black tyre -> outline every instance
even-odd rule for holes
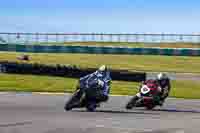
[[[139,97],[135,96],[132,98],[131,99],[126,106],[126,109],[132,109],[135,105],[138,99],[138,98]]]
[[[151,110],[156,106],[152,105],[148,105],[150,106],[146,106],[147,111],[148,110]]]
[[[128,103],[126,106],[126,109],[130,109],[129,110],[133,108],[133,107],[132,103]]]
[[[72,107],[68,104],[66,104],[64,108],[67,112],[68,111],[72,110]]]
[[[79,94],[79,90],[77,90],[66,103],[64,109],[67,111],[71,110],[75,105],[77,105],[78,102],[79,104],[79,98],[77,97]]]
[[[87,111],[92,112],[94,112],[96,109],[96,105],[92,104],[88,104],[90,105],[87,105],[86,109],[87,107]]]
[[[70,98],[68,102],[66,102],[64,109],[67,111],[71,110],[73,107],[74,98],[72,96],[71,100]]]

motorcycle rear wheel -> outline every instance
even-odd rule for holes
[[[94,112],[96,109],[95,105],[89,105],[85,108],[87,108],[87,111],[92,112]]]
[[[147,111],[148,110],[152,110],[155,106],[156,105],[148,105],[150,106],[146,106]]]

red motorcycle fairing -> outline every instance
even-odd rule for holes
[[[146,108],[151,109],[155,106],[154,100],[154,96],[157,95],[158,95],[159,91],[159,88],[157,87],[159,87],[156,81],[154,80],[147,80],[143,86],[141,90],[141,94],[142,93],[146,91],[146,93],[142,94],[143,96],[142,95],[143,103],[144,107],[148,107]]]
[[[147,109],[151,109],[155,107],[157,104],[157,100],[159,100],[159,94],[161,90],[160,89],[157,81],[155,80],[147,80],[147,81],[143,83],[142,87],[140,89],[140,93],[132,98],[131,99],[127,104],[126,107],[126,109],[132,109],[134,107],[146,107]]]
[[[159,92],[159,87],[158,83],[154,80],[147,80],[143,86],[142,85],[143,91],[141,88],[141,93],[142,93],[146,90],[147,91],[148,89],[148,92],[144,95],[147,96],[153,96],[158,94]]]
[[[153,97],[143,97],[143,101],[145,105],[150,104],[153,102]]]

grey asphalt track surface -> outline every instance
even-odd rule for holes
[[[76,109],[65,113],[64,107],[65,101],[69,98],[69,94],[63,95],[46,95],[32,94],[32,95],[24,93],[25,94],[17,94],[7,93],[5,94],[0,94],[0,133],[200,133],[200,100],[169,99],[168,99],[163,107],[158,107],[152,111],[148,111],[143,109],[143,108],[127,111],[124,107],[130,97],[111,97],[108,103],[102,104],[100,108],[98,108],[96,112],[86,112],[85,109]]]

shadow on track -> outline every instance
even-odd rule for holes
[[[192,110],[178,109],[154,109],[151,111],[157,111],[170,112],[174,112],[172,113],[176,112],[189,113],[200,113],[200,110]]]
[[[158,113],[153,112],[155,113],[147,112],[143,111],[145,110],[141,111],[143,110],[137,111],[138,110],[125,111],[121,111],[107,110],[96,110],[95,112],[101,113],[105,113],[118,114],[141,114],[146,115],[144,114],[149,115],[160,115],[159,111]],[[87,112],[89,111],[83,110],[72,110],[72,112]]]
[[[33,123],[30,121],[26,121],[24,122],[20,122],[12,123],[4,124],[0,124],[0,127],[9,127],[22,126],[29,125]]]

